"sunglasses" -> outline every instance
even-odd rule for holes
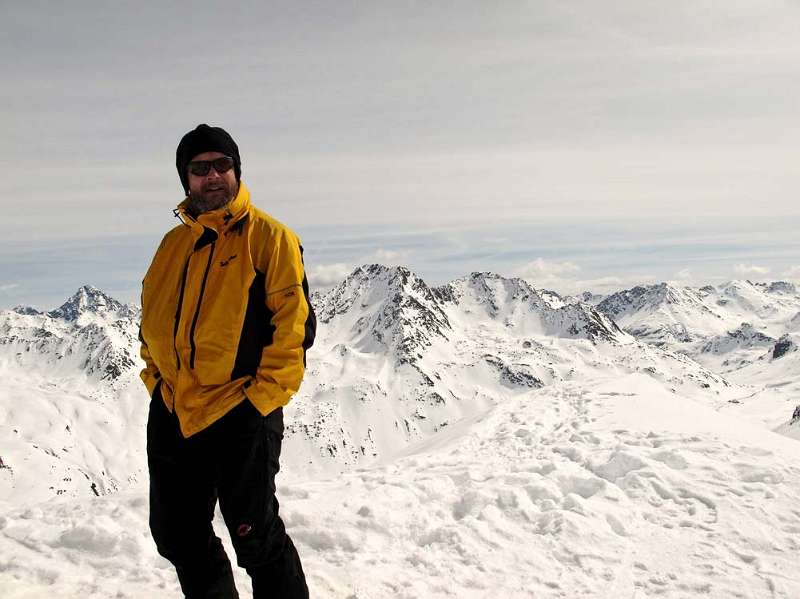
[[[212,167],[218,174],[222,174],[230,170],[234,165],[234,160],[230,157],[224,156],[210,161],[195,161],[189,162],[188,166],[189,172],[196,176],[204,176],[208,175]]]

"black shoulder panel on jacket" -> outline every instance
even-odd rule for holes
[[[306,275],[304,274],[302,284],[302,288],[309,311],[305,323],[305,332],[302,346],[304,351],[303,354],[303,361],[304,369],[307,365],[306,360],[306,352],[314,344],[316,329],[316,317],[310,299],[309,287]],[[300,244],[300,248],[301,261],[303,261],[303,248]]]

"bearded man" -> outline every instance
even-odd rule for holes
[[[308,598],[308,591],[300,559],[279,515],[275,484],[284,429],[282,408],[299,388],[306,366],[306,352],[314,340],[316,321],[311,305],[299,238],[287,227],[251,204],[249,191],[241,180],[241,161],[237,144],[224,129],[201,124],[182,138],[176,152],[176,165],[186,196],[174,212],[182,222],[165,235],[144,278],[142,291],[141,354],[146,366],[141,375],[151,397],[147,431],[147,449],[150,478],[150,528],[159,553],[173,563],[186,598],[238,598],[228,557],[212,526],[217,499],[239,563],[251,577],[254,598]]]

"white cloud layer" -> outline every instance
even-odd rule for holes
[[[514,275],[524,279],[536,288],[549,289],[563,294],[572,295],[587,291],[591,291],[595,293],[607,293],[619,290],[626,287],[657,282],[657,278],[650,274],[594,277],[578,276],[582,269],[575,263],[568,261],[552,261],[539,257],[516,271]]]
[[[734,272],[740,276],[766,276],[770,271],[769,267],[760,266],[752,264],[747,264],[739,263],[734,268]]]
[[[784,271],[781,276],[787,278],[796,279],[800,279],[800,265],[794,266]]]
[[[242,154],[243,175],[255,204],[302,234],[309,268],[324,285],[355,264],[371,261],[407,265],[438,282],[476,270],[515,271],[528,263],[529,275],[552,286],[636,280],[652,273],[663,281],[686,270],[698,279],[759,275],[759,271],[734,272],[735,263],[783,272],[798,254],[800,172],[795,163],[800,87],[800,3],[674,0],[668,7],[655,0],[564,3],[556,0],[517,3],[345,1],[308,6],[274,2],[228,7],[223,19],[218,5],[200,0],[192,4],[190,19],[180,5],[76,3],[61,8],[41,3],[9,3],[0,24],[0,55],[14,58],[3,67],[4,86],[16,92],[0,96],[1,164],[15,176],[7,179],[3,195],[9,199],[0,222],[0,268],[40,297],[78,288],[104,264],[103,279],[113,280],[125,262],[125,278],[119,284],[132,298],[157,241],[138,244],[132,256],[96,257],[97,239],[157,239],[176,223],[170,211],[182,197],[173,157],[180,136],[201,121],[222,125],[235,136]],[[438,229],[459,243],[392,244],[380,237],[380,231]],[[355,225],[379,232],[349,248],[342,230]],[[65,257],[48,251],[67,238],[90,247]],[[784,230],[753,230],[754,219],[765,214],[783,223]],[[317,240],[343,239],[334,256],[305,233],[313,228]],[[713,234],[727,227],[738,243],[727,248]],[[527,226],[528,236],[507,235],[503,227]],[[232,35],[221,52],[217,43],[222,25]],[[605,234],[619,224],[627,235]],[[546,263],[529,265],[539,255]]]
[[[306,274],[308,279],[309,285],[312,290],[323,290],[331,287],[337,284],[347,277],[352,272],[353,267],[343,263],[334,263],[332,264],[317,264],[311,265],[306,268]]]

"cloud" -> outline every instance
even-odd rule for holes
[[[555,262],[540,257],[518,269],[515,274],[531,283],[534,287],[552,290],[562,294],[574,295],[588,290],[598,293],[608,293],[637,285],[654,283],[658,280],[655,276],[646,274],[625,276],[607,276],[588,278],[578,278],[577,274],[582,271],[580,266],[571,261]]]
[[[574,289],[575,281],[569,276],[580,271],[580,267],[572,262],[552,262],[539,257],[523,266],[516,271],[515,275],[526,280],[537,288],[543,288],[563,292],[567,289]]]
[[[362,257],[360,262],[365,264],[370,263],[378,263],[387,266],[409,266],[411,262],[411,251],[401,251],[383,248],[378,248],[373,252]]]
[[[746,276],[762,276],[766,275],[770,272],[770,268],[751,264],[750,265],[742,263],[735,265],[734,270],[737,275]]]
[[[654,275],[650,274],[641,274],[622,277],[616,276],[608,276],[591,279],[577,280],[566,286],[561,292],[571,294],[577,294],[584,291],[590,291],[601,294],[606,294],[630,288],[639,285],[650,285],[658,283],[660,279]]]
[[[691,269],[685,268],[674,274],[674,278],[677,280],[685,281],[692,278]]]
[[[0,285],[0,293],[8,294],[11,291],[18,289],[20,285],[16,283],[12,283],[10,284],[4,284]]]
[[[611,293],[638,285],[656,284],[661,279],[651,274],[633,274],[622,276],[609,275],[597,277],[577,277],[583,271],[580,266],[570,261],[559,262],[546,260],[540,257],[518,269],[514,275],[524,279],[538,289],[549,289],[565,295],[576,295],[585,291],[603,294]]]
[[[572,262],[549,262],[540,257],[522,267],[519,271],[519,276],[527,278],[561,278],[563,275],[580,271],[580,267]]]
[[[307,268],[306,272],[311,290],[317,290],[329,288],[337,284],[347,277],[352,272],[353,267],[343,263],[334,263],[330,264],[316,264]]]
[[[387,266],[408,266],[409,251],[398,251],[382,248],[378,248],[373,252],[355,259],[352,263],[343,262],[327,263],[315,263],[306,267],[306,272],[311,290],[326,290],[336,285],[345,279],[358,265],[365,264],[378,263]]]
[[[781,276],[787,278],[800,279],[800,265],[789,268],[784,271]]]
[[[376,261],[385,265],[396,264],[398,261],[403,260],[408,257],[408,252],[402,252],[380,248],[374,253]]]

